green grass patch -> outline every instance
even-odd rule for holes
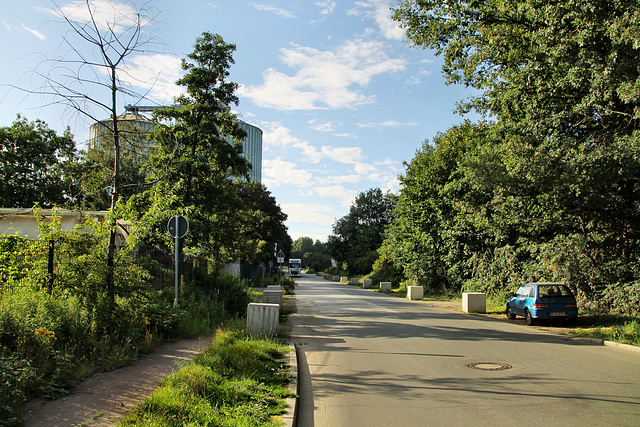
[[[636,320],[625,321],[623,324],[613,324],[602,326],[581,327],[569,331],[569,333],[575,336],[585,338],[596,338],[628,345],[640,346],[640,321]],[[615,322],[612,319],[604,320],[605,323]],[[579,322],[584,325],[585,319],[583,319]]]
[[[245,332],[219,331],[212,345],[187,365],[163,381],[159,389],[141,404],[137,406],[119,423],[119,427],[132,426],[169,426],[202,425],[229,427],[280,426],[279,416],[286,410],[286,399],[292,395],[287,388],[290,380],[288,366],[282,358],[289,349],[276,340],[249,335]]]

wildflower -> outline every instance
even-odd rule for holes
[[[34,335],[37,337],[42,337],[46,339],[50,339],[54,342],[57,338],[55,336],[55,332],[51,331],[44,327],[40,327],[35,330]]]

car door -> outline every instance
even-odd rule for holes
[[[523,286],[518,289],[515,294],[512,307],[512,312],[517,315],[524,316],[524,309],[526,298],[524,295],[526,288]]]

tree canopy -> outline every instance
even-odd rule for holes
[[[637,312],[640,292],[640,211],[639,100],[640,6],[637,2],[500,0],[450,2],[445,0],[403,0],[394,13],[415,46],[433,49],[444,56],[443,72],[450,83],[461,83],[478,90],[478,94],[459,106],[461,112],[475,109],[495,121],[481,134],[471,128],[457,127],[444,133],[473,135],[474,148],[462,154],[455,169],[435,170],[448,150],[439,143],[433,148],[425,147],[409,165],[399,206],[409,214],[418,215],[403,199],[417,196],[425,208],[416,225],[426,232],[428,247],[419,246],[433,257],[430,267],[408,272],[424,282],[432,277],[444,284],[501,291],[522,280],[556,280],[568,282],[581,296],[583,301],[603,309],[614,307],[618,311]],[[411,176],[426,168],[441,175],[446,191],[434,197],[433,179],[413,180]],[[419,259],[411,246],[392,239],[388,242],[399,264],[409,256]],[[464,243],[454,254],[443,242]],[[466,191],[457,194],[449,190],[467,187]],[[401,209],[395,215],[406,222]],[[403,229],[395,224],[395,233]]]
[[[230,106],[238,102],[234,92],[238,85],[227,80],[235,46],[227,43],[219,36],[204,32],[196,41],[194,49],[181,66],[187,73],[177,83],[185,88],[186,93],[177,98],[175,105],[156,110],[154,114],[157,124],[149,137],[156,144],[146,166],[146,176],[154,184],[144,193],[132,201],[138,211],[144,214],[145,221],[156,225],[156,230],[161,234],[167,218],[176,213],[188,216],[190,223],[190,233],[186,236],[185,246],[193,256],[219,263],[235,259],[238,255],[236,249],[241,243],[241,237],[247,234],[246,225],[255,218],[241,196],[251,189],[237,180],[248,177],[249,164],[242,156],[242,139],[246,134],[239,126],[236,116],[230,110]],[[273,212],[275,222],[282,220],[279,213]]]
[[[560,135],[578,136],[593,143],[609,143],[611,135],[630,134],[636,127],[640,112],[638,108],[640,76],[637,64],[640,42],[640,4],[634,1],[618,1],[590,0],[586,1],[490,0],[481,1],[401,0],[395,14],[412,42],[419,47],[435,49],[445,60],[443,71],[449,82],[461,83],[484,91],[470,104],[516,127],[523,120],[522,129],[537,136]]]
[[[76,155],[75,143],[68,128],[61,137],[41,121],[30,122],[19,115],[11,126],[0,128],[0,206],[9,207],[22,207],[29,208],[38,203],[43,207],[62,206],[66,204],[73,195],[71,178],[69,172],[69,167],[74,160]]]
[[[378,257],[377,250],[382,243],[384,230],[391,219],[394,205],[393,197],[389,194],[384,194],[380,188],[374,188],[358,194],[347,215],[336,220],[333,226],[333,234],[329,236],[327,243],[333,257],[339,263],[348,263],[347,271],[352,274],[366,274],[370,272],[373,264]]]

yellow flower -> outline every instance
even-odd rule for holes
[[[55,332],[51,331],[44,327],[36,328],[35,333],[34,333],[36,337],[42,337],[46,339],[50,339],[54,340],[58,339],[55,336]]]

